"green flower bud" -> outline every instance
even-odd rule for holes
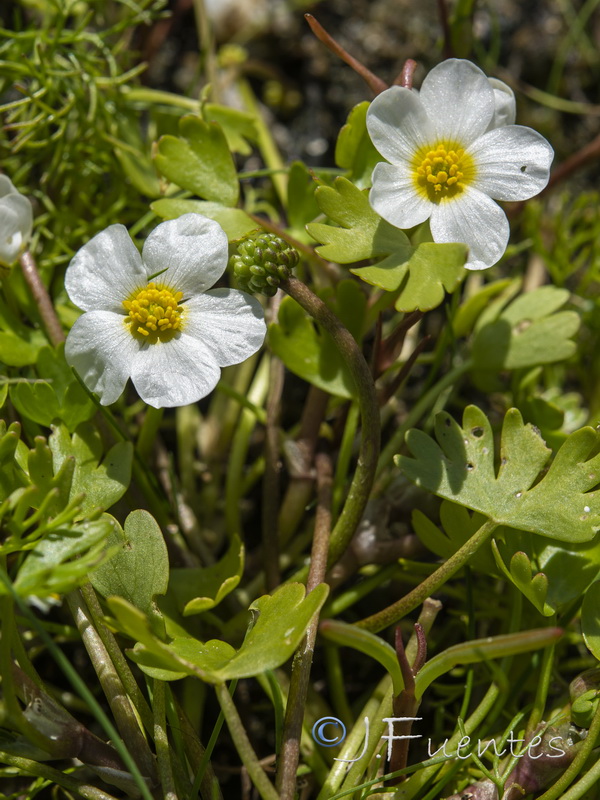
[[[237,253],[230,257],[230,261],[237,283],[241,289],[252,294],[259,293],[272,296],[276,293],[281,281],[290,277],[293,269],[299,261],[299,253],[284,240],[274,234],[264,232],[259,234],[252,234],[238,244]]]

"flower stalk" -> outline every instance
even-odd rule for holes
[[[289,294],[312,317],[330,334],[349,369],[355,382],[362,421],[362,434],[357,466],[343,509],[333,529],[329,546],[328,567],[334,564],[343,554],[356,530],[368,501],[375,477],[380,441],[380,424],[378,400],[371,372],[358,345],[350,333],[340,321],[316,295],[304,284],[293,276],[281,283],[281,288]]]
[[[421,604],[444,584],[460,569],[465,566],[478,549],[488,540],[498,525],[494,520],[488,520],[479,529],[462,547],[433,573],[414,589],[398,601],[379,612],[355,623],[359,626],[373,632],[377,632],[397,622]]]

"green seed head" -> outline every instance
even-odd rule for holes
[[[271,297],[275,294],[281,281],[290,277],[293,269],[299,261],[299,254],[293,247],[275,234],[263,232],[259,234],[251,234],[238,244],[237,253],[231,256],[230,263],[233,269],[237,283],[241,289],[252,294],[261,293]]]

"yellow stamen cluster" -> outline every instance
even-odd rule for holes
[[[464,183],[470,176],[471,159],[465,155],[464,149],[445,143],[441,143],[431,149],[425,148],[418,152],[415,159],[415,180],[420,189],[425,191],[431,200],[438,200],[444,197],[451,197],[461,191]]]
[[[180,304],[183,298],[182,292],[175,291],[166,286],[150,282],[147,286],[134,292],[123,304],[128,313],[124,321],[129,326],[130,332],[141,340],[152,343],[169,341],[183,327],[182,322],[183,308]]]

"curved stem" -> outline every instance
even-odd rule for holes
[[[350,371],[355,382],[362,421],[362,434],[357,466],[345,504],[332,532],[329,549],[328,567],[334,564],[345,551],[360,521],[368,500],[373,485],[379,452],[380,436],[380,422],[378,401],[371,372],[358,345],[350,333],[340,321],[318,297],[305,285],[294,277],[281,282],[281,288],[302,306],[331,336]]]
[[[360,627],[365,628],[373,632],[377,632],[388,626],[397,622],[421,604],[434,592],[452,577],[459,569],[465,565],[474,554],[489,538],[499,524],[489,519],[470,539],[433,573],[414,589],[395,603],[379,612],[356,623]]]
[[[48,292],[42,280],[31,252],[27,249],[19,258],[23,274],[36,304],[50,340],[55,347],[65,340],[65,336]]]

